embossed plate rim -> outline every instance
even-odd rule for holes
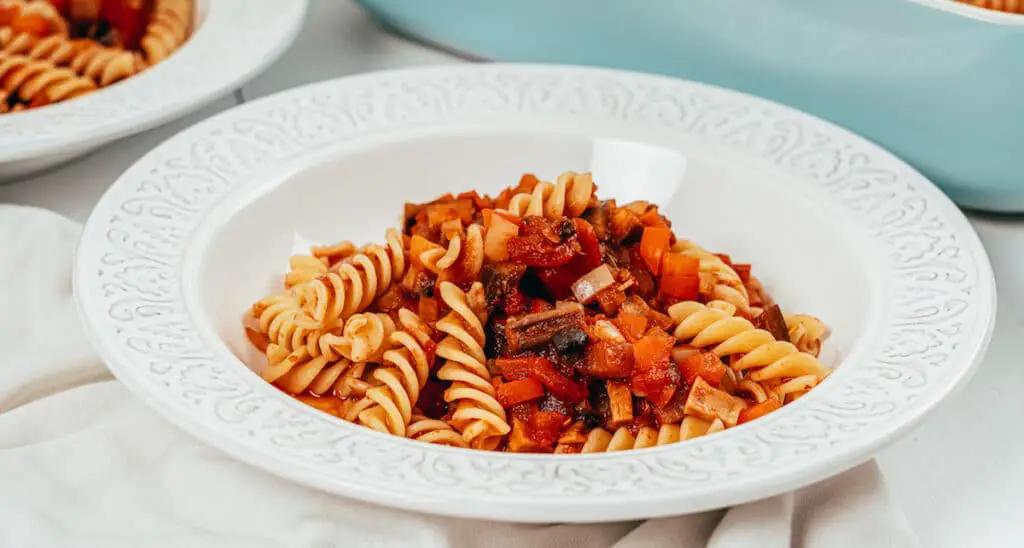
[[[445,515],[527,522],[584,522],[645,518],[705,510],[761,498],[808,484],[858,464],[918,421],[976,368],[992,335],[996,290],[987,256],[971,226],[951,202],[917,172],[880,148],[846,131],[793,109],[724,89],[657,76],[581,67],[492,64],[446,66],[376,73],[313,84],[255,101],[208,119],[165,142],[136,163],[104,194],[85,227],[75,270],[75,296],[92,341],[117,377],[173,422],[206,441],[255,466],[317,488],[381,504]],[[848,371],[846,366],[812,395],[756,423],[675,446],[596,456],[551,456],[492,454],[413,443],[348,425],[276,393],[238,363],[225,363],[190,316],[184,291],[195,291],[182,257],[190,253],[201,218],[231,195],[258,187],[244,184],[258,167],[261,176],[278,164],[274,157],[315,152],[337,141],[485,116],[498,124],[557,118],[636,126],[638,131],[705,132],[698,137],[718,147],[741,146],[716,138],[715,131],[752,120],[769,138],[783,125],[811,136],[755,158],[752,150],[735,150],[761,163],[835,155],[836,165],[819,175],[817,163],[788,165],[795,180],[841,206],[890,257],[884,305],[886,330],[863,345],[871,355]],[[911,328],[934,336],[919,354],[931,360],[942,350],[945,362],[900,361],[908,350],[884,339],[896,332],[895,321],[906,334]],[[900,246],[909,226],[935,238],[925,264]],[[785,441],[786,428],[807,427],[809,419],[830,427],[818,441]],[[885,390],[886,402],[865,396],[865,380]],[[273,128],[288,139],[272,142],[272,121],[285,121]],[[307,128],[301,115],[323,115]],[[665,111],[646,111],[651,105],[679,107]],[[239,140],[227,155],[227,135]],[[746,146],[769,146],[751,137]],[[164,232],[141,232],[135,223]],[[217,412],[237,412],[237,422]],[[229,402],[235,408],[216,408],[215,402]],[[582,100],[565,109],[566,97]],[[116,308],[134,298],[135,308]]]
[[[115,139],[143,131],[197,109],[228,93],[260,72],[279,58],[292,43],[302,27],[309,0],[290,0],[284,3],[274,0],[197,0],[203,17],[202,24],[184,45],[169,58],[143,73],[81,98],[40,109],[0,116],[0,164],[57,155],[80,148],[101,145]]]

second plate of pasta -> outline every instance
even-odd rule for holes
[[[89,332],[114,373],[147,402],[194,435],[272,473],[346,496],[423,512],[498,520],[577,522],[646,518],[712,509],[790,490],[857,465],[919,420],[968,376],[982,356],[992,329],[995,293],[987,257],[965,218],[931,183],[887,153],[825,122],[756,98],[679,80],[597,69],[493,64],[389,72],[310,85],[233,109],[176,136],[139,161],[106,193],[84,230],[74,286]]]

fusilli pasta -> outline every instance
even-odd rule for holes
[[[79,2],[68,11],[67,19],[50,2],[43,0],[0,0],[0,53],[8,64],[17,63],[19,72],[30,71],[35,77],[15,90],[8,81],[5,105],[0,105],[0,112],[39,107],[78,97],[99,87],[105,87],[134,76],[166,58],[184,42],[190,32],[194,0],[158,0],[150,13],[144,3],[122,3],[112,21],[105,20],[107,11],[100,9],[99,0]],[[136,29],[149,28],[145,37],[138,37]],[[43,89],[33,88],[34,82]],[[72,19],[73,14],[81,20]]]
[[[292,257],[282,292],[254,304],[250,339],[268,357],[264,378],[313,406],[368,428],[429,443],[484,450],[570,454],[642,449],[705,436],[759,418],[810,393],[830,373],[815,357],[829,334],[825,324],[813,316],[785,313],[746,265],[677,237],[657,206],[641,200],[618,206],[614,200],[598,201],[591,175],[565,172],[554,185],[526,175],[494,199],[474,192],[444,195],[428,203],[405,205],[402,232],[388,231],[385,245],[358,247],[346,241]]]
[[[322,328],[342,321],[352,315],[365,309],[379,296],[390,287],[393,280],[400,279],[405,270],[406,264],[404,244],[400,234],[391,228],[386,235],[387,241],[384,247],[372,244],[363,248],[361,253],[349,256],[329,269],[327,273],[304,284],[305,291],[302,296],[303,316],[299,322]]]
[[[494,449],[510,430],[505,411],[496,399],[495,387],[491,384],[483,347],[485,340],[483,324],[486,320],[486,303],[484,299],[482,283],[475,283],[467,294],[451,283],[443,282],[440,288],[442,300],[453,311],[437,323],[436,329],[449,335],[439,344],[437,351],[438,356],[447,360],[437,373],[438,378],[452,383],[445,393],[445,400],[456,405],[451,418],[452,424],[472,447],[480,449]]]
[[[49,62],[35,60],[24,56],[0,54],[0,87],[32,107],[42,106],[84,95],[97,89],[96,84],[91,80],[80,76],[70,69],[58,67]]]
[[[149,63],[154,64],[164,60],[184,43],[189,34],[193,18],[193,5],[191,0],[155,0],[153,11],[149,24],[141,41],[141,47]]]

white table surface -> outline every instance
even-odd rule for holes
[[[1024,547],[1024,429],[1016,425],[1024,418],[1024,395],[1014,391],[1024,383],[1024,260],[1017,255],[1024,250],[1024,217],[1000,218],[975,214],[970,216],[988,251],[997,276],[999,307],[996,331],[986,360],[971,382],[931,415],[922,426],[878,455],[894,496],[919,535],[924,547]],[[362,10],[348,0],[314,0],[305,29],[292,49],[264,74],[243,87],[240,94],[226,97],[183,119],[115,143],[65,167],[0,188],[0,203],[28,204],[50,209],[83,222],[106,187],[139,157],[170,136],[200,120],[239,103],[302,84],[362,72],[417,65],[456,63],[461,60],[393,37],[377,29]]]

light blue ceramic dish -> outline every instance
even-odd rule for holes
[[[943,0],[359,0],[386,24],[418,37],[467,54],[495,60],[549,62],[607,66],[672,75],[733,88],[785,103],[838,123],[882,144],[922,170],[962,206],[992,211],[1024,212],[1024,16],[995,12]]]

